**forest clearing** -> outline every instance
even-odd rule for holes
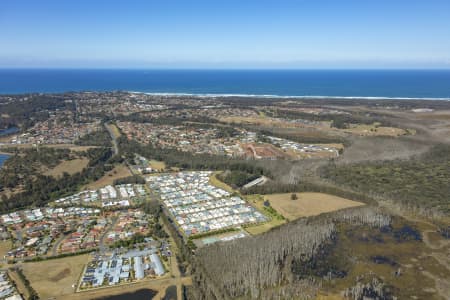
[[[43,174],[47,176],[59,177],[63,175],[65,173],[67,173],[71,175],[78,172],[82,171],[88,164],[89,160],[86,158],[82,158],[78,159],[75,159],[71,160],[63,161],[55,167],[44,172]]]
[[[292,193],[265,195],[265,199],[269,200],[271,206],[278,212],[291,221],[303,217],[313,216],[346,208],[361,206],[366,204],[359,202],[350,200],[336,196],[322,193],[316,193],[307,192],[303,193],[296,193],[298,199],[294,200],[291,199]]]

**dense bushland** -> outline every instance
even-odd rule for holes
[[[263,173],[262,168],[255,169],[255,173],[249,173],[237,170],[235,171],[228,171],[218,176],[219,179],[229,185],[235,189],[239,188],[261,176],[261,173]]]
[[[322,169],[321,174],[323,177],[339,185],[345,186],[357,191],[367,194],[394,201],[408,208],[430,210],[446,214],[450,213],[450,146],[446,145],[433,146],[431,150],[423,155],[407,160],[384,161],[368,162],[338,165],[332,163]]]
[[[122,136],[118,141],[120,153],[125,156],[127,160],[132,161],[135,153],[150,159],[153,159],[165,162],[169,167],[174,167],[183,169],[206,170],[223,170],[240,171],[252,174],[257,174],[270,176],[269,172],[265,169],[257,166],[250,161],[234,159],[223,156],[204,154],[194,154],[173,149],[163,149],[155,147],[149,144],[145,145],[137,142],[133,140],[129,140]]]
[[[76,145],[85,146],[93,146],[110,147],[111,145],[111,138],[107,130],[102,126],[99,130],[92,132],[78,139],[75,143]]]
[[[74,102],[64,101],[64,97],[57,95],[34,94],[22,99],[19,98],[23,96],[12,96],[18,98],[18,100],[0,105],[0,114],[3,116],[0,119],[0,128],[4,128],[12,126],[17,126],[24,130],[32,126],[37,122],[47,120],[50,116],[49,112],[59,109],[60,110],[65,110],[74,111],[75,109]]]
[[[42,167],[50,168],[54,167],[64,160],[69,160],[83,155],[73,153],[68,149],[57,149],[45,147],[40,147],[38,148],[28,149],[8,148],[3,150],[12,154],[4,164],[0,170],[0,190],[7,188],[13,189],[22,184],[30,184],[34,177],[41,173]]]
[[[42,206],[58,198],[78,191],[81,185],[94,181],[102,177],[105,173],[113,168],[113,164],[117,162],[117,158],[113,157],[112,151],[108,148],[94,148],[86,151],[83,155],[89,159],[88,166],[81,171],[71,175],[64,173],[62,177],[58,178],[36,174],[33,179],[26,173],[21,176],[27,176],[27,180],[22,187],[23,191],[7,197],[4,194],[0,203],[0,212],[3,213],[32,206]]]

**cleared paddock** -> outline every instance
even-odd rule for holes
[[[292,193],[276,194],[266,195],[263,197],[269,201],[271,206],[281,214],[288,220],[294,220],[303,217],[318,215],[322,213],[331,212],[345,208],[361,206],[365,204],[363,203],[328,194],[320,193],[311,193],[308,192],[304,193],[296,193],[298,200],[291,200]]]

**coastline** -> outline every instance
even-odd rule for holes
[[[99,93],[118,92],[136,94],[142,94],[151,96],[172,97],[186,97],[209,98],[250,98],[273,99],[289,99],[312,100],[324,100],[328,99],[341,100],[392,100],[415,101],[450,101],[450,97],[406,97],[408,96],[400,97],[378,96],[340,96],[336,95],[332,96],[322,95],[289,95],[267,94],[256,94],[234,93],[195,93],[173,92],[150,92],[126,90],[81,90],[79,91],[66,91],[56,92],[52,91],[46,92],[32,92],[34,91],[19,93],[4,93],[0,91],[0,96],[15,95],[38,95],[47,94],[54,95],[70,93]]]
[[[315,95],[287,95],[265,94],[234,94],[212,93],[166,93],[150,92],[128,91],[123,91],[135,94],[142,94],[154,96],[179,97],[186,97],[213,98],[227,98],[231,97],[254,98],[268,98],[291,99],[344,99],[353,100],[357,99],[366,100],[417,100],[442,101],[450,101],[450,97],[395,97],[373,96],[337,96]]]

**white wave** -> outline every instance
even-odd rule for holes
[[[446,97],[437,98],[431,97],[394,97],[372,96],[336,96],[314,95],[287,95],[265,94],[232,94],[210,93],[180,93],[146,92],[128,91],[129,93],[136,94],[142,94],[155,96],[172,97],[183,97],[190,96],[188,97],[211,98],[223,98],[232,97],[255,98],[269,98],[292,99],[346,99],[353,100],[357,99],[368,100],[429,100],[450,101],[450,97],[446,98]]]

